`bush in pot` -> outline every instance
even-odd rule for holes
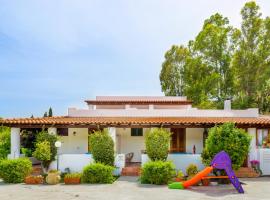
[[[151,184],[155,184],[159,185],[166,184],[174,177],[176,173],[174,164],[172,162],[168,161],[164,162],[165,161],[150,161],[144,164],[141,172],[141,176],[140,181],[141,179],[141,183]]]
[[[171,134],[171,132],[165,129],[161,128],[154,128],[147,132],[145,142],[146,147],[146,151],[148,156],[152,161],[159,160],[165,161],[167,159],[169,146]]]
[[[95,163],[87,166],[83,169],[82,178],[82,182],[85,183],[113,183],[115,179],[113,176],[114,167],[100,163]]]
[[[5,160],[1,160],[0,163],[0,177],[7,183],[21,183],[25,180],[23,179],[30,174],[32,170],[32,165],[31,161],[27,158],[17,158],[19,159]]]
[[[102,131],[97,131],[90,135],[89,138],[89,144],[90,150],[93,156],[93,159],[98,163],[102,163],[106,165],[114,166],[114,143],[110,135],[109,134],[107,129],[106,129]]]
[[[67,184],[80,184],[81,180],[81,174],[79,173],[69,173],[65,175],[64,178],[64,183]]]

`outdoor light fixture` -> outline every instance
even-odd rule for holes
[[[58,148],[60,148],[62,144],[60,141],[56,141],[55,143],[55,147]]]
[[[73,135],[76,136],[76,131],[75,132],[74,130]]]
[[[59,155],[58,150],[62,145],[61,141],[57,141],[55,142],[55,146],[57,149],[57,171],[59,168]]]

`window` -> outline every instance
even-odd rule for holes
[[[57,131],[58,135],[61,136],[68,136],[68,128],[58,128]]]
[[[260,147],[265,148],[269,148],[270,146],[270,137],[269,130],[267,129],[257,129],[257,146]]]
[[[143,129],[141,128],[131,128],[131,136],[143,136]]]

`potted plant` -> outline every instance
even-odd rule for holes
[[[59,183],[61,179],[60,175],[60,171],[56,170],[50,170],[48,173],[47,177],[46,178],[46,183],[51,184],[49,185],[54,185]]]
[[[179,170],[175,179],[176,182],[182,182],[184,179],[184,173],[180,170]]]
[[[27,184],[43,184],[44,181],[43,176],[39,175],[38,176],[30,175],[31,176],[27,176],[24,181],[26,185]]]
[[[79,173],[68,173],[70,174],[66,174],[64,178],[64,183],[67,184],[80,184],[81,180],[81,174]]]
[[[186,169],[187,177],[188,175],[187,179],[190,179],[194,177],[198,172],[198,167],[194,164],[190,164]],[[199,184],[198,182],[197,186]]]

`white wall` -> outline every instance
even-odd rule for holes
[[[116,132],[117,134],[117,140],[116,144],[117,148],[117,153],[121,153],[126,154],[132,152],[134,153],[134,158],[133,156],[132,162],[141,162],[141,151],[144,150],[145,150],[145,145],[144,141],[145,139],[145,135],[148,129],[143,129],[143,136],[131,136],[131,129],[129,128],[117,128]]]
[[[201,155],[199,154],[179,154],[175,153],[177,154],[169,154],[167,160],[173,162],[177,170],[182,170],[186,175],[186,169],[190,164],[194,164],[198,167],[199,171],[203,170],[205,167],[202,163],[201,159]],[[148,158],[147,154],[142,154],[142,165],[149,161],[149,156]]]
[[[62,145],[58,152],[61,154],[83,154],[88,152],[88,128],[69,128],[68,131],[68,136],[62,136],[61,139]],[[72,134],[75,132],[76,132],[76,134]]]
[[[199,154],[202,152],[203,148],[203,133],[204,129],[202,128],[186,128],[186,152],[189,153],[193,153],[193,147],[195,144],[196,148],[196,153]]]

